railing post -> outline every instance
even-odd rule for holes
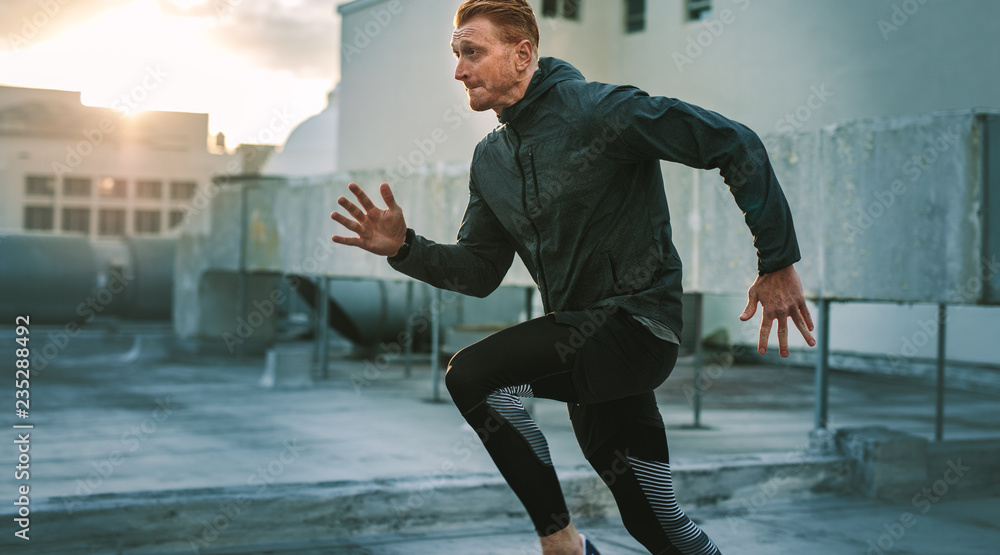
[[[406,312],[407,316],[405,332],[406,341],[404,347],[404,359],[405,363],[404,374],[404,378],[410,378],[412,374],[412,361],[414,337],[413,314],[414,280],[407,281],[406,292]]]
[[[432,328],[431,365],[433,400],[437,402],[441,400],[439,389],[440,383],[440,349],[441,335],[440,331],[441,323],[441,294],[440,289],[432,286],[432,300],[431,304]]]
[[[818,348],[815,370],[815,420],[814,425],[815,429],[826,429],[828,417],[828,384],[829,362],[829,323],[830,299],[820,298],[818,302],[818,322],[819,326],[817,337]]]
[[[703,294],[699,292],[693,294],[694,300],[694,344],[695,351],[694,374],[693,422],[693,428],[701,428],[702,376],[702,365],[703,353],[702,344],[703,340],[702,333],[703,301]]]
[[[945,368],[946,354],[945,350],[946,336],[946,303],[939,303],[938,310],[938,334],[936,380],[936,399],[935,422],[935,441],[943,441],[945,382]]]
[[[327,365],[328,353],[329,309],[329,276],[322,275],[317,278],[318,284],[318,290],[317,341],[317,356],[319,367],[318,372],[320,379],[326,379],[328,376],[328,369]]]

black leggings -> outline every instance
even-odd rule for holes
[[[657,338],[630,315],[620,310],[613,313],[595,312],[581,325],[562,324],[551,314],[502,330],[460,351],[450,361],[445,382],[459,410],[483,441],[497,467],[525,507],[539,536],[547,536],[568,526],[570,518],[545,439],[520,402],[520,397],[540,397],[567,402],[574,431],[586,458],[610,488],[629,533],[652,553],[718,555],[714,542],[677,507],[671,483],[666,436],[653,391],[673,371],[678,345]]]

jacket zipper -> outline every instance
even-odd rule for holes
[[[528,150],[529,164],[530,165],[533,178],[535,197],[536,195],[536,205],[540,212],[542,208],[542,205],[540,193],[540,188],[534,161],[533,155],[533,151],[530,147]]]
[[[537,239],[536,269],[536,276],[540,289],[543,305],[544,312],[548,314],[550,305],[547,296],[547,285],[545,281],[545,273],[541,258],[541,252],[542,246],[541,239],[541,235],[534,221],[531,217],[528,207],[527,194],[527,180],[525,171],[519,155],[521,144],[521,139],[520,135],[512,125],[508,124],[517,139],[517,145],[515,149],[515,159],[522,177],[522,207],[524,211],[525,218],[529,221]],[[537,176],[534,171],[534,167],[533,156],[529,150],[529,157],[532,168],[533,176],[536,180],[536,192],[537,190]]]

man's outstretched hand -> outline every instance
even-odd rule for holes
[[[758,351],[763,355],[766,351],[773,320],[778,319],[778,332],[779,354],[783,357],[788,357],[788,336],[787,317],[792,319],[809,346],[813,346],[817,343],[810,333],[814,328],[805,300],[800,279],[791,265],[780,270],[758,276],[748,291],[748,304],[739,319],[746,322],[756,313],[758,301],[763,309],[763,318],[760,328]]]
[[[401,209],[395,201],[389,185],[385,182],[380,185],[380,193],[388,209],[377,208],[357,183],[349,183],[349,189],[357,198],[361,209],[343,196],[339,197],[337,202],[352,216],[353,220],[335,211],[331,213],[331,218],[359,236],[347,237],[335,235],[331,237],[334,242],[351,246],[356,246],[378,255],[395,256],[405,240],[407,227]]]

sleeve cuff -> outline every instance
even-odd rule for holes
[[[392,263],[402,262],[407,256],[409,254],[410,248],[415,238],[415,231],[411,228],[407,228],[404,242],[397,253],[393,256],[387,258],[388,261]]]

